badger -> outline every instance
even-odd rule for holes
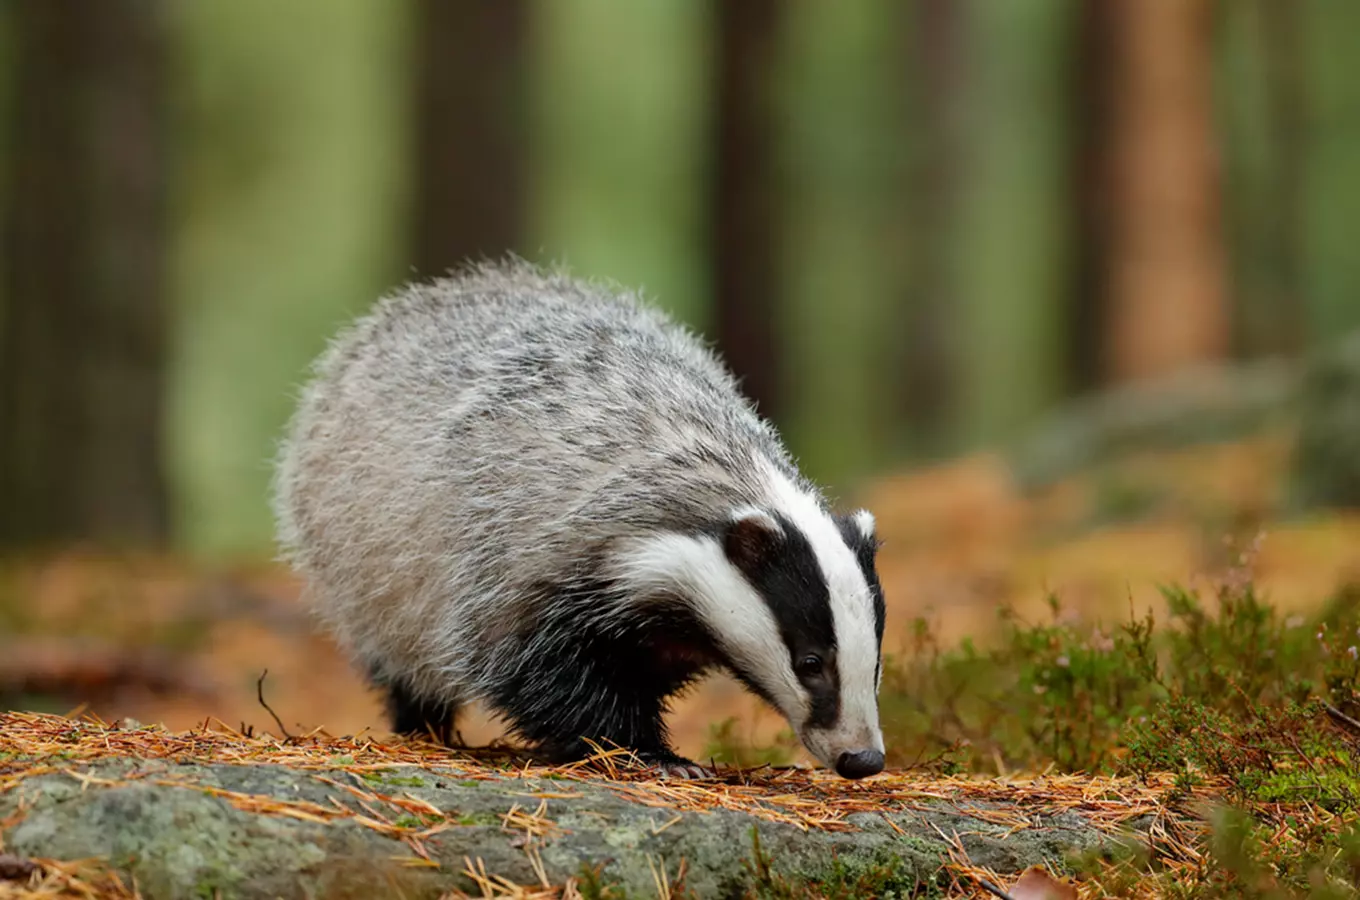
[[[617,745],[671,778],[713,774],[673,751],[664,721],[669,701],[707,672],[723,669],[780,712],[813,758],[848,779],[871,776],[885,765],[878,709],[885,602],[876,570],[875,518],[866,510],[834,514],[708,342],[631,291],[512,259],[476,263],[390,293],[336,336],[314,364],[277,455],[272,494],[282,558],[293,565],[321,622],[383,697],[393,733],[452,739],[455,714],[467,704],[479,702],[544,759],[561,763]]]

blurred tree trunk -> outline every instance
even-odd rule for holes
[[[416,153],[414,265],[420,277],[437,276],[470,259],[498,258],[510,251],[522,251],[525,215],[527,41],[529,8],[523,0],[458,2],[454,0],[419,0],[416,21]]]
[[[165,258],[165,24],[159,0],[106,0],[75,4],[16,0],[12,10],[14,65],[13,127],[5,191],[3,281],[0,314],[0,546],[11,547],[81,541],[110,545],[162,542],[169,530],[162,446],[162,411],[166,357]]]
[[[906,229],[912,248],[904,322],[905,330],[898,345],[898,401],[917,450],[929,456],[942,452],[951,436],[952,414],[960,400],[955,376],[961,371],[954,337],[962,301],[954,268],[959,225],[960,199],[967,161],[963,119],[967,71],[966,8],[955,0],[918,0],[909,7],[901,7],[894,25],[899,34],[910,36],[901,54],[907,65],[904,80],[915,88],[905,98],[912,109],[900,140],[919,144],[920,154],[907,179],[911,225]]]
[[[1076,3],[1073,66],[1067,81],[1073,92],[1073,162],[1071,166],[1076,235],[1066,362],[1066,387],[1073,395],[1089,391],[1101,385],[1105,375],[1103,338],[1106,306],[1109,298],[1110,214],[1106,172],[1113,78],[1111,62],[1118,37],[1112,3],[1102,1]]]
[[[1228,349],[1231,333],[1211,84],[1213,0],[1104,0],[1080,5],[1088,68],[1076,77],[1091,80],[1083,112],[1094,117],[1085,124],[1080,171],[1083,239],[1096,244],[1084,250],[1078,285],[1078,320],[1090,334],[1094,303],[1099,303],[1101,377],[1117,381],[1157,376],[1200,361],[1222,357]],[[1092,365],[1077,353],[1076,372],[1088,378]]]
[[[1229,13],[1254,17],[1253,48],[1263,60],[1265,171],[1259,173],[1261,183],[1242,187],[1237,191],[1252,209],[1234,217],[1243,238],[1240,247],[1242,277],[1237,291],[1242,303],[1237,347],[1246,356],[1293,355],[1303,350],[1305,310],[1302,281],[1303,187],[1306,124],[1304,116],[1306,102],[1301,5],[1295,0],[1256,0],[1231,9]]]
[[[712,1],[716,72],[711,126],[712,170],[709,181],[709,252],[714,294],[717,342],[725,357],[764,416],[777,420],[783,412],[778,325],[779,316],[778,251],[782,226],[776,179],[778,162],[774,148],[775,105],[773,83],[779,34],[788,12],[784,0]]]

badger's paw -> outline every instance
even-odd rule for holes
[[[673,778],[679,780],[706,779],[716,777],[718,773],[713,769],[690,762],[664,764],[658,765],[659,772],[663,778]]]
[[[659,777],[680,780],[688,780],[714,778],[717,774],[714,769],[700,765],[682,757],[674,755],[664,755],[644,754],[640,756],[642,761],[659,774]]]

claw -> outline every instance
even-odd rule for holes
[[[680,780],[702,779],[716,777],[716,772],[709,768],[685,761],[661,763],[656,766],[662,778],[674,778]]]

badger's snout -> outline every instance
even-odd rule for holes
[[[834,768],[839,775],[848,779],[858,779],[874,775],[882,771],[884,767],[884,755],[881,751],[874,749],[867,749],[854,752],[842,752],[836,759]]]

